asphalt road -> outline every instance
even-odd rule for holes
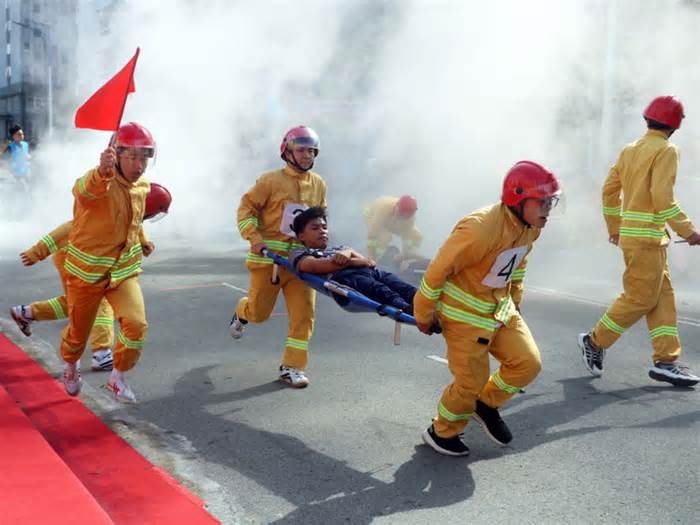
[[[543,355],[543,372],[525,393],[514,398],[502,412],[516,437],[509,447],[497,448],[474,423],[467,427],[464,438],[473,452],[468,458],[441,457],[422,444],[419,433],[428,425],[450,374],[439,358],[444,355],[444,342],[439,336],[427,337],[405,327],[400,347],[392,344],[393,323],[375,316],[345,313],[326,298],[319,298],[316,330],[311,346],[308,389],[294,391],[274,381],[288,321],[281,301],[269,322],[248,327],[243,340],[233,341],[226,332],[232,309],[248,282],[241,250],[221,249],[202,254],[183,247],[157,251],[146,263],[142,280],[150,326],[149,339],[141,360],[129,377],[141,402],[129,408],[108,403],[101,387],[107,374],[84,372],[86,398],[102,417],[115,427],[132,427],[127,438],[139,448],[158,448],[155,458],[199,492],[216,500],[210,509],[225,523],[563,523],[696,523],[700,464],[700,392],[653,382],[646,375],[651,353],[644,322],[628,331],[606,358],[604,378],[594,379],[584,369],[574,340],[577,333],[591,327],[616,291],[595,281],[578,282],[562,296],[543,273],[528,276],[524,314]],[[61,294],[56,272],[49,261],[25,270],[11,254],[0,254],[0,277],[4,318],[10,305]],[[685,345],[684,360],[699,371],[700,365],[700,307],[694,294],[679,294],[680,332]],[[59,373],[55,353],[63,322],[34,324],[35,335],[25,340],[10,326],[14,340],[21,341],[55,373]],[[192,468],[180,469],[167,452],[186,442],[185,462]]]

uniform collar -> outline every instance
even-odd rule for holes
[[[530,229],[531,227],[518,218],[507,205],[501,203],[500,205],[506,217],[507,222],[508,222],[517,229],[522,230]]]
[[[665,140],[669,140],[669,139],[664,132],[660,130],[648,129],[645,135],[645,137],[659,137],[664,139]]]
[[[296,169],[288,163],[287,164],[283,169],[283,172],[287,175],[298,178],[302,177],[309,173],[309,171],[302,172]]]

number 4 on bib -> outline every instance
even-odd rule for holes
[[[527,252],[527,246],[522,246],[507,250],[500,253],[496,259],[489,272],[482,281],[483,285],[493,288],[503,288],[510,282],[513,272],[518,268]]]

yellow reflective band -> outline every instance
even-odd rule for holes
[[[524,280],[526,269],[522,268],[524,269],[518,269],[514,271],[511,277],[511,281],[520,281]]]
[[[269,240],[263,239],[263,241],[267,246],[270,249],[281,252],[287,252],[292,244],[289,242],[273,240]]]
[[[463,290],[450,281],[447,281],[444,286],[443,293],[458,302],[481,313],[489,314],[495,312],[497,304],[479,299]],[[435,299],[437,299],[440,294],[438,289]],[[421,281],[421,290],[423,285]]]
[[[681,208],[680,208],[677,204],[666,210],[660,212],[659,215],[664,221],[670,220],[671,219],[677,215],[681,214],[682,212]]]
[[[679,335],[677,327],[673,326],[660,326],[656,328],[649,331],[651,339],[654,339],[661,336],[667,336],[678,337]]]
[[[288,337],[286,341],[286,345],[284,346],[291,348],[299,350],[308,351],[308,341]]]
[[[140,243],[137,243],[126,253],[121,256],[117,262],[117,266],[121,266],[124,264],[130,259],[138,255],[142,254],[142,247]]]
[[[49,253],[55,253],[58,249],[56,244],[52,237],[50,235],[46,235],[40,240],[46,245],[49,250]]]
[[[433,289],[428,286],[424,278],[422,278],[420,284],[419,290],[422,295],[431,301],[435,301],[439,298],[442,293],[443,289],[442,288],[438,289]]]
[[[249,252],[246,257],[246,261],[253,263],[269,265],[273,265],[274,263],[272,259],[265,257],[259,256],[251,252]]]
[[[646,228],[620,227],[620,236],[623,237],[646,238],[655,238],[659,239],[664,237],[666,234],[664,230],[659,230]]]
[[[461,420],[468,421],[471,416],[472,416],[473,412],[466,413],[460,414],[456,414],[450,411],[444,406],[441,401],[438,405],[438,412],[441,416],[449,421],[453,422]]]
[[[493,319],[486,318],[473,314],[464,311],[441,302],[437,302],[436,309],[449,319],[468,324],[490,331],[496,331],[500,324],[499,322]]]
[[[660,225],[664,225],[665,221],[660,215],[645,212],[625,211],[622,215],[623,220],[635,221],[638,222],[649,222]]]
[[[64,264],[64,268],[70,273],[78,277],[82,280],[91,284],[93,284],[105,277],[105,273],[101,273],[87,272],[79,268],[73,264],[69,260],[65,260]]]
[[[255,217],[250,217],[248,218],[243,220],[238,223],[238,228],[241,233],[244,229],[251,225],[253,225],[256,229],[258,226],[258,219]]]
[[[67,252],[84,264],[92,266],[112,267],[116,263],[116,258],[104,256],[95,256],[82,251],[77,248],[71,243],[68,243]]]
[[[504,381],[500,374],[500,370],[499,370],[491,376],[491,379],[496,386],[503,391],[512,394],[523,392],[521,388],[510,385]]]
[[[95,320],[94,325],[104,326],[108,326],[113,327],[114,323],[114,319],[110,317],[98,316]]]
[[[508,323],[513,314],[515,310],[515,305],[510,294],[508,296],[500,300],[494,314],[494,318],[504,324],[504,325]]]
[[[56,319],[62,319],[67,317],[67,312],[63,308],[62,304],[58,300],[58,298],[53,298],[48,300],[48,302],[54,312]]]
[[[91,193],[86,190],[86,180],[89,176],[91,174],[87,174],[79,179],[79,190],[81,194],[89,198],[94,200],[98,198],[97,197]]]
[[[141,260],[139,260],[131,265],[121,269],[117,271],[112,271],[111,276],[112,280],[119,281],[123,280],[132,275],[140,270],[141,264]]]
[[[612,320],[608,316],[606,312],[600,320],[601,324],[610,330],[620,335],[624,333],[625,328],[619,325]]]
[[[136,340],[129,340],[120,330],[118,337],[118,341],[127,348],[135,350],[142,350],[144,346],[144,339]]]
[[[604,205],[603,210],[603,214],[605,215],[618,216],[621,214],[622,206],[612,207],[605,207]]]

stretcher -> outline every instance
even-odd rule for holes
[[[354,289],[336,282],[331,279],[326,279],[320,275],[297,271],[286,258],[264,249],[262,254],[273,260],[274,264],[272,280],[275,284],[279,282],[278,271],[280,266],[297,277],[318,292],[332,299],[344,310],[353,313],[375,313],[381,316],[390,318],[395,321],[394,336],[394,345],[400,344],[400,332],[402,324],[406,324],[416,326],[416,321],[414,317],[393,306],[382,304],[367,297]],[[432,330],[436,333],[440,333],[441,329],[437,326]]]

